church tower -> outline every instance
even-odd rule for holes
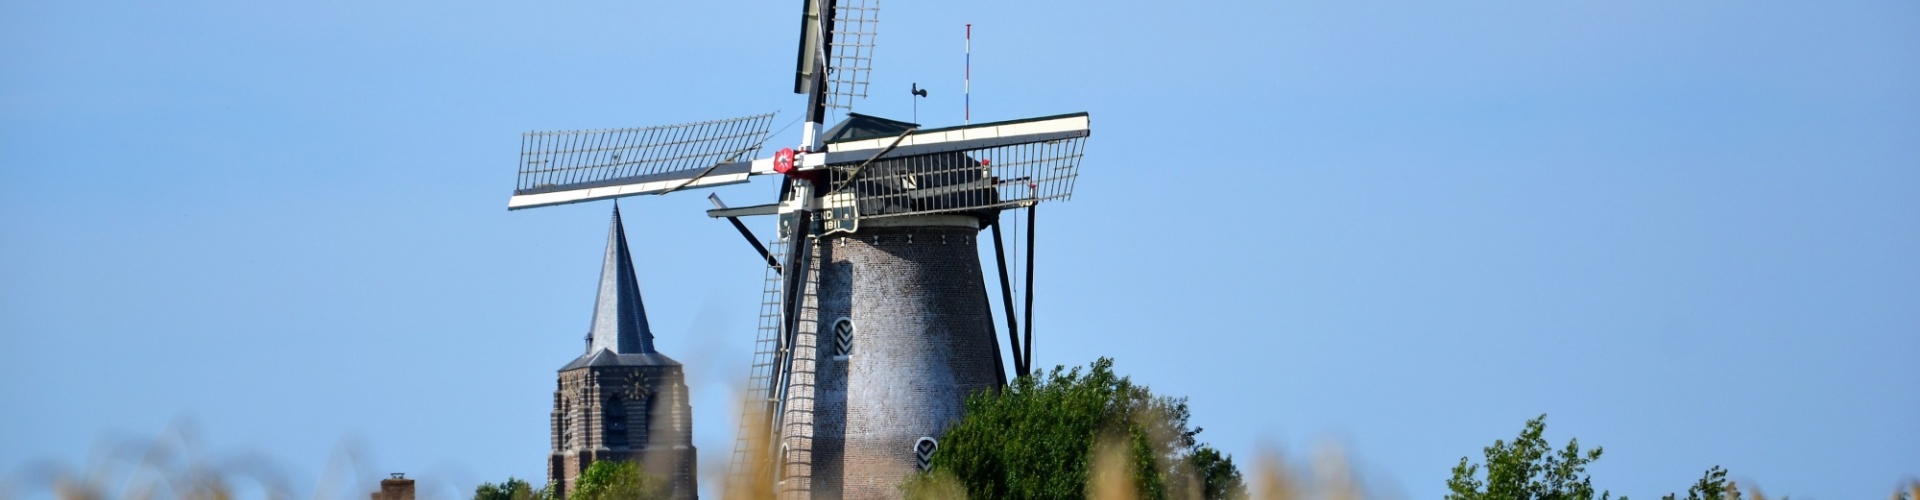
[[[603,460],[638,461],[645,473],[667,482],[675,499],[697,499],[696,452],[691,439],[692,416],[681,364],[656,351],[618,209],[615,205],[593,313],[584,354],[559,369],[551,419],[551,452],[548,465],[548,480],[563,496],[571,494],[573,480],[593,462]]]

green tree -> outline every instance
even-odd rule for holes
[[[1498,440],[1491,446],[1484,448],[1486,464],[1470,463],[1466,456],[1452,469],[1447,500],[1585,500],[1610,498],[1610,493],[1601,490],[1597,495],[1585,468],[1603,454],[1600,446],[1584,452],[1579,448],[1577,439],[1570,439],[1566,446],[1555,452],[1543,437],[1546,414],[1527,422],[1522,432],[1512,443]]]
[[[489,483],[483,483],[477,487],[474,496],[474,500],[537,500],[541,498],[544,491],[532,489],[530,484],[525,481],[510,476],[505,482],[499,484]]]
[[[667,498],[669,493],[666,482],[643,472],[637,462],[602,460],[593,463],[576,478],[573,491],[568,500],[650,500]]]
[[[1243,476],[1229,455],[1224,454],[1208,445],[1198,445],[1180,462],[1181,470],[1170,478],[1172,492],[1186,492],[1174,498],[1225,499],[1243,499],[1248,497]]]
[[[1566,446],[1556,452],[1543,437],[1546,414],[1527,422],[1520,435],[1511,443],[1498,440],[1491,446],[1484,449],[1486,464],[1470,463],[1466,456],[1452,469],[1447,500],[1585,500],[1609,498],[1610,492],[1600,491],[1597,496],[1586,467],[1603,455],[1601,446],[1582,453],[1576,439],[1570,439]],[[1714,465],[1688,491],[1687,500],[1741,500],[1741,493],[1726,479],[1727,471]],[[1675,494],[1667,494],[1662,500],[1678,500]]]
[[[1707,471],[1693,486],[1689,488],[1686,500],[1741,500],[1741,493],[1726,478],[1726,471],[1717,465]],[[1663,500],[1676,500],[1676,495],[1670,494],[1663,497]]]
[[[1245,485],[1230,457],[1193,440],[1201,429],[1189,427],[1190,412],[1184,398],[1157,397],[1150,390],[1114,373],[1112,359],[1100,358],[1086,369],[1061,367],[1019,379],[1000,391],[981,391],[965,400],[966,416],[945,434],[932,460],[930,472],[911,479],[901,487],[909,498],[945,498],[961,492],[971,499],[1085,499],[1090,479],[1099,474],[1127,474],[1141,499],[1191,498],[1196,492],[1206,498],[1245,498]],[[1102,449],[1124,454],[1123,471],[1096,471],[1092,465],[1095,452]]]

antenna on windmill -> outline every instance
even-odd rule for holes
[[[965,96],[963,102],[963,123],[970,124],[970,55],[971,23],[967,23],[965,30],[965,38],[964,47],[965,59],[963,77],[963,92]]]

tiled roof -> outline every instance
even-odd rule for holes
[[[610,366],[679,366],[680,363],[662,354],[657,353],[635,354],[618,354],[603,349],[583,355],[557,370],[562,372],[587,367]]]
[[[655,354],[653,339],[626,239],[617,204],[614,209],[589,335],[588,348],[582,358],[606,349],[616,354]]]
[[[848,118],[824,132],[822,143],[832,143],[853,141],[885,137],[890,138],[901,134],[919,125],[917,124],[856,113],[848,113]]]

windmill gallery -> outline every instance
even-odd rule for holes
[[[934,128],[850,112],[854,101],[866,95],[878,8],[877,0],[807,0],[804,9],[793,91],[807,100],[798,147],[758,156],[769,135],[772,114],[679,125],[609,130],[526,133],[511,210],[746,183],[754,176],[778,176],[780,190],[770,203],[728,208],[715,195],[708,216],[728,220],[744,237],[767,272],[756,343],[732,454],[729,487],[765,489],[781,498],[898,498],[898,482],[926,466],[945,428],[959,419],[968,393],[996,388],[1030,371],[1032,356],[1031,293],[1023,322],[1017,316],[1000,221],[1007,210],[1025,210],[1027,241],[1032,242],[1037,203],[1070,198],[1090,125],[1087,113]],[[697,497],[692,421],[681,365],[655,349],[619,213],[615,207],[584,353],[560,369],[553,401],[548,481],[563,494],[585,467],[600,460],[638,460],[649,473],[665,479],[675,499]],[[994,320],[979,244],[984,229],[992,237],[1008,345],[1003,350]],[[774,216],[774,237],[765,245],[741,218]],[[845,119],[827,128],[829,110],[843,110]],[[1026,286],[1032,288],[1032,252],[1027,252]]]

